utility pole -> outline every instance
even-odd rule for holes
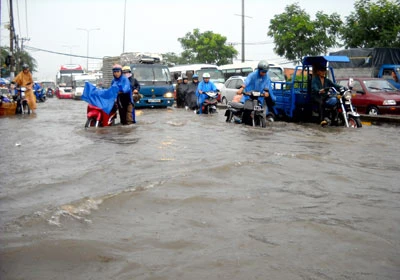
[[[18,39],[21,41],[21,53],[23,51],[24,47],[24,41],[30,41],[30,38],[22,38]]]
[[[13,12],[13,7],[12,0],[9,1],[10,11],[10,16],[9,14],[10,20],[10,51],[11,55],[10,64],[10,80],[13,80],[15,76],[15,67],[14,48],[14,37],[15,33],[14,31]]]
[[[89,72],[89,35],[91,31],[100,30],[100,28],[94,28],[90,29],[82,28],[77,28],[77,30],[79,30],[86,31],[87,35],[87,60],[86,71]]]
[[[245,18],[244,11],[244,0],[242,0],[242,62],[245,62],[245,21],[244,16]]]
[[[237,14],[234,15],[241,16],[242,20],[242,40],[241,44],[242,46],[241,50],[242,62],[245,62],[245,17],[252,18],[248,16],[245,16],[244,1],[245,0],[242,0],[242,11],[241,15],[237,15]]]

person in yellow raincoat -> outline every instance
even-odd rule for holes
[[[36,110],[36,97],[32,89],[34,83],[33,80],[31,72],[29,70],[29,65],[25,63],[21,66],[23,70],[14,78],[13,82],[17,83],[19,87],[26,87],[25,96],[26,100],[27,98],[28,104],[29,106],[32,111]]]

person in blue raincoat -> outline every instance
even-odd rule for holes
[[[34,82],[33,89],[34,93],[36,97],[36,99],[37,103],[40,99],[41,100],[44,95],[43,89],[44,90],[41,84],[36,82]]]
[[[125,77],[127,77],[131,85],[132,95],[133,102],[132,105],[132,122],[135,123],[136,123],[135,107],[135,102],[137,102],[140,98],[139,92],[140,90],[140,85],[136,78],[132,75],[130,66],[128,65],[127,65],[122,68],[122,72]]]
[[[112,69],[114,78],[111,83],[111,87],[118,87],[117,103],[120,117],[120,121],[122,125],[129,125],[133,123],[132,117],[133,103],[132,95],[131,84],[128,78],[122,75],[122,66],[118,64],[115,64]]]
[[[245,92],[256,91],[264,94],[258,98],[261,104],[266,103],[268,110],[268,114],[273,120],[275,109],[274,111],[274,106],[276,98],[273,94],[272,91],[271,81],[270,77],[268,73],[269,65],[267,61],[263,60],[259,62],[256,70],[248,75],[244,83],[238,91],[237,94],[242,94],[244,89]],[[243,103],[250,98],[248,95],[243,94],[241,101]]]
[[[206,93],[204,92],[217,91],[217,87],[215,85],[211,80],[210,82],[210,74],[208,73],[204,73],[203,76],[203,81],[201,81],[198,85],[196,92],[196,95],[198,99],[198,103],[199,109],[198,114],[202,114],[202,106],[205,100],[208,99],[208,95],[204,94]]]

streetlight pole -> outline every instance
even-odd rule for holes
[[[71,65],[72,63],[72,48],[76,47],[80,47],[77,45],[62,45],[62,47],[70,48],[69,49],[70,63]]]
[[[90,31],[99,30],[101,29],[99,28],[86,29],[84,28],[77,28],[77,30],[82,30],[87,32],[87,60],[86,71],[89,72],[88,64],[89,64],[89,37]]]
[[[123,32],[123,54],[125,51],[125,32],[126,16],[126,0],[125,0],[124,13],[124,17]]]

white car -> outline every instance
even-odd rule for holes
[[[240,76],[231,76],[224,84],[220,91],[221,95],[221,103],[223,104],[227,104],[230,100],[231,102],[233,98],[236,94],[239,88],[244,84],[245,78],[246,77]]]

